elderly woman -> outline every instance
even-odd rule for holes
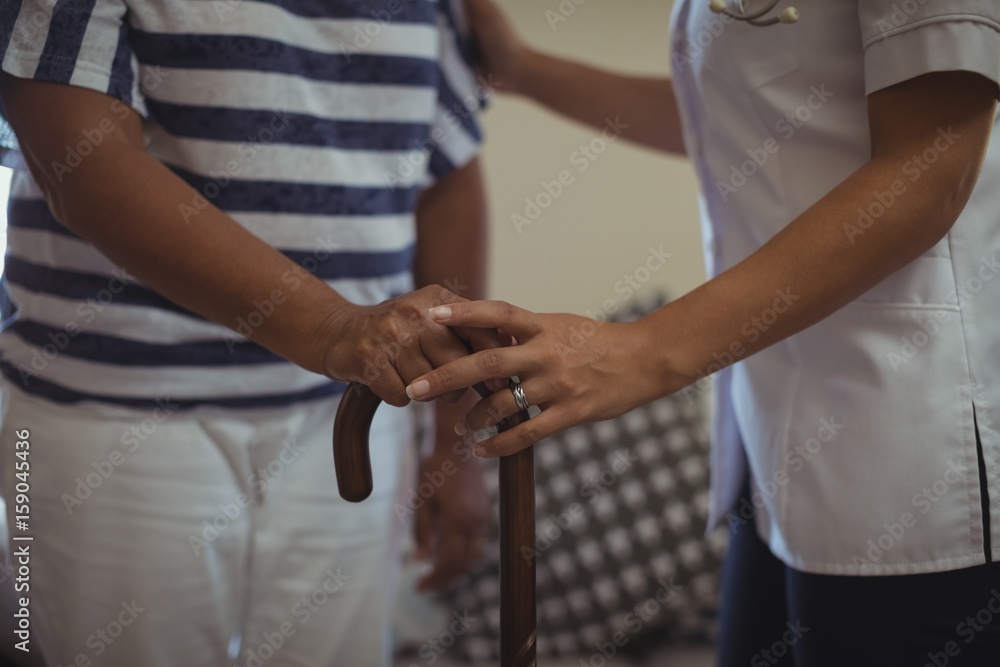
[[[535,314],[498,301],[432,307],[428,317],[448,326],[500,327],[518,344],[456,360],[410,383],[409,396],[423,401],[488,378],[515,376],[521,381],[484,399],[455,428],[473,439],[479,456],[509,455],[573,424],[615,417],[643,403],[715,378],[713,525],[727,520],[734,533],[725,572],[720,658],[723,665],[988,665],[1000,652],[1000,465],[1000,263],[1000,142],[992,139],[1000,80],[1000,4],[990,0],[827,0],[793,8],[787,2],[676,0],[673,17],[673,80],[653,80],[614,75],[538,53],[521,43],[490,0],[472,0],[472,19],[489,69],[503,89],[525,96],[593,127],[620,116],[630,140],[690,157],[698,174],[710,281],[634,324],[603,324],[568,314]],[[539,417],[492,438],[488,428],[520,405],[540,405]]]

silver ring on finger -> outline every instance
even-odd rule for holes
[[[508,382],[508,387],[511,391],[518,409],[522,411],[526,411],[530,408],[530,404],[527,399],[520,383],[512,378]]]

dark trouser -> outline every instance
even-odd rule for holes
[[[772,555],[749,521],[734,532],[724,566],[719,645],[719,667],[828,667],[1000,667],[1000,563],[946,572],[917,575],[859,577],[806,574],[789,568]]]

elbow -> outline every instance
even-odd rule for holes
[[[926,240],[928,249],[942,240],[950,232],[961,216],[969,202],[979,178],[981,164],[977,164],[959,172],[950,178],[942,179],[936,188],[930,188],[932,200],[929,204],[928,210],[932,212],[929,223],[926,227],[927,236]]]
[[[87,237],[86,228],[90,220],[96,219],[95,214],[106,209],[121,193],[121,185],[115,185],[118,169],[113,165],[132,164],[134,170],[141,167],[128,152],[117,146],[102,147],[95,150],[87,160],[75,167],[67,166],[62,159],[53,160],[49,156],[45,165],[36,160],[30,159],[26,160],[33,180],[39,188],[51,214],[59,224],[80,237]]]
[[[22,150],[31,178],[40,190],[50,212],[57,221],[65,227],[70,228],[68,221],[70,208],[69,197],[64,184],[58,173],[45,168],[32,158],[29,152],[25,150],[22,144]]]
[[[72,231],[69,212],[72,208],[68,200],[69,198],[62,188],[57,183],[53,183],[48,179],[34,177],[33,173],[34,179],[42,191],[44,199],[52,215],[59,224]]]
[[[870,164],[879,176],[893,182],[893,193],[903,197],[897,197],[901,214],[898,240],[922,252],[928,250],[945,238],[959,219],[969,202],[979,180],[985,153],[985,147],[980,151],[967,150],[960,152],[954,148],[948,153],[942,152],[934,162],[925,159],[925,155],[917,154],[906,158],[892,155],[876,155]]]
[[[75,234],[80,235],[80,231],[74,228],[72,211],[82,208],[74,202],[73,194],[65,184],[58,182],[58,178],[36,175],[35,171],[31,170],[32,177],[42,192],[44,200],[51,214],[58,223]]]

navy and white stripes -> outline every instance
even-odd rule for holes
[[[197,191],[190,202],[180,202],[176,214],[194,223],[208,201],[300,265],[274,288],[293,292],[304,271],[319,277],[356,303],[375,303],[413,288],[410,272],[415,246],[414,208],[424,186],[475,156],[481,138],[475,117],[483,94],[474,79],[454,0],[13,0],[0,9],[0,65],[10,75],[94,88],[132,106],[145,116],[148,150]],[[0,336],[1,371],[20,388],[50,400],[143,407],[165,397],[185,407],[204,405],[238,408],[285,405],[339,392],[341,388],[170,302],[127,275],[52,217],[37,187],[24,172],[16,173],[9,210],[9,247],[1,299],[4,319],[18,315]],[[81,134],[81,145],[67,147],[68,166],[85,158],[87,137]]]

